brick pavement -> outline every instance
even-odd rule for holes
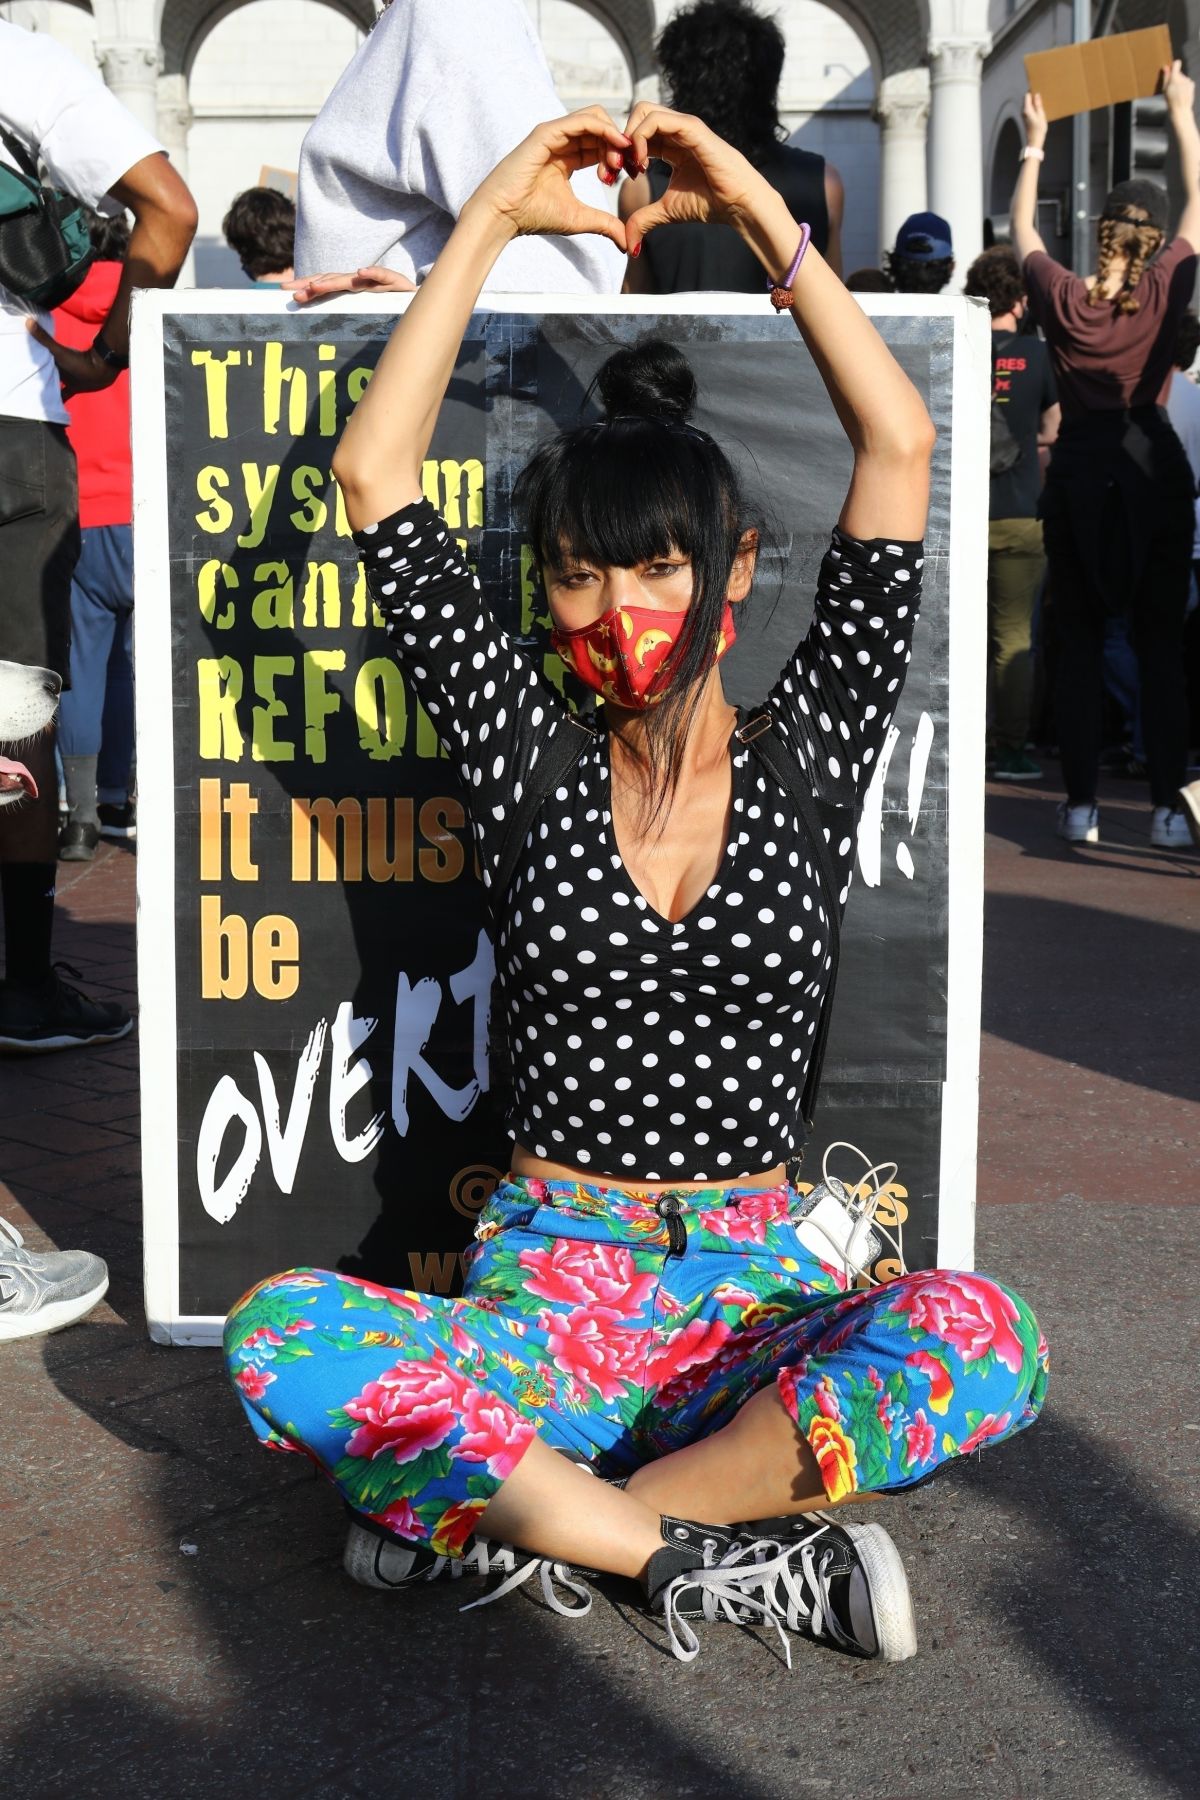
[[[1042,1314],[1056,1345],[1056,1378],[1045,1422],[1006,1450],[888,1506],[917,1594],[923,1654],[889,1673],[799,1646],[791,1678],[754,1633],[712,1631],[695,1670],[675,1665],[617,1592],[604,1591],[586,1624],[558,1618],[521,1596],[460,1618],[451,1589],[381,1597],[353,1589],[337,1568],[342,1519],[324,1490],[289,1459],[263,1456],[243,1426],[211,1353],[149,1345],[141,1312],[136,1043],[0,1065],[0,1207],[36,1244],[81,1245],[107,1257],[113,1277],[107,1302],[79,1327],[0,1351],[0,1771],[12,1800],[104,1797],[442,1795],[833,1796],[837,1800],[1036,1795],[1097,1800],[1200,1792],[1194,1697],[1197,1538],[1194,1309],[1162,1280],[1178,1259],[1197,1171],[1196,930],[1200,917],[1200,859],[1149,850],[1147,809],[1124,795],[1105,809],[1106,845],[1070,852],[1049,837],[1050,794],[1032,789],[990,795],[979,1261],[1010,1273]],[[133,999],[132,856],[105,846],[92,866],[62,868],[59,950],[94,993]],[[1118,1244],[1123,1276],[1119,1311],[1109,1303]],[[1105,1370],[1122,1365],[1116,1398]]]

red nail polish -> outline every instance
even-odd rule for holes
[[[642,247],[642,241],[640,240],[634,244],[629,253],[635,259],[640,256]]]

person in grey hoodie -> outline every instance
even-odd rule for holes
[[[301,302],[336,292],[407,290],[423,279],[446,242],[464,203],[497,162],[539,123],[564,114],[542,49],[521,0],[392,0],[349,64],[305,137],[300,159],[294,295]],[[487,285],[492,292],[617,293],[624,275],[623,260],[615,245],[600,239],[519,237],[500,256]],[[582,203],[612,210],[609,197],[590,168],[572,181]]]

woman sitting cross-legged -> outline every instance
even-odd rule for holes
[[[482,183],[391,339],[336,453],[335,470],[375,596],[409,676],[461,772],[497,930],[496,953],[512,1067],[512,1171],[481,1214],[461,1300],[387,1289],[309,1269],[270,1278],[233,1308],[225,1337],[231,1375],[261,1439],[317,1461],[355,1512],[346,1566],[378,1585],[434,1573],[445,1557],[487,1563],[485,1544],[517,1545],[537,1559],[640,1579],[682,1658],[698,1651],[691,1619],[755,1619],[888,1661],[912,1655],[916,1639],[904,1568],[884,1527],[801,1515],[917,1482],[944,1462],[1031,1424],[1045,1394],[1045,1351],[1029,1309],[998,1282],[977,1274],[921,1271],[862,1291],[805,1247],[785,1166],[803,1141],[802,1109],[832,964],[831,933],[852,879],[854,813],[896,708],[918,613],[932,428],[922,402],[859,307],[814,250],[795,263],[802,228],[754,168],[695,119],[639,104],[623,133],[596,107],[540,127]],[[719,664],[754,576],[756,537],[725,453],[688,420],[695,385],[683,357],[662,343],[617,351],[597,378],[607,417],[547,442],[524,471],[516,493],[565,659],[603,695],[602,724],[589,738],[497,624],[450,531],[421,494],[420,471],[464,332],[489,267],[516,232],[603,232],[636,253],[647,231],[678,217],[730,223],[753,251],[807,342],[854,450],[853,477],[823,565],[813,623],[761,710],[780,751],[804,772],[790,791],[775,778],[724,694]],[[673,167],[668,193],[624,223],[577,203],[568,176],[581,166],[644,167],[652,153]],[[505,846],[542,757],[560,765],[508,873]],[[778,1542],[737,1531],[737,1520],[794,1517]],[[818,852],[804,819],[849,820]]]

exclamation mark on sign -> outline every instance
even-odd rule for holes
[[[907,796],[907,806],[910,831],[915,828],[922,798],[934,733],[934,726],[929,713],[921,712],[914,736],[909,765]],[[907,842],[902,840],[896,848],[896,864],[903,875],[910,880],[914,879],[915,870],[912,854]]]

